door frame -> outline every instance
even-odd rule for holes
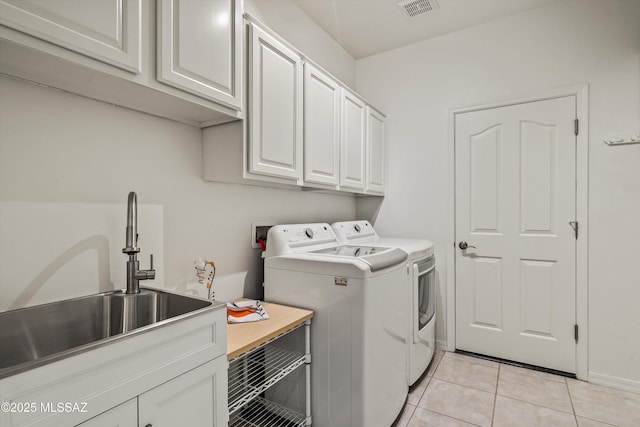
[[[584,83],[550,90],[541,91],[531,94],[468,107],[449,109],[449,141],[448,158],[449,174],[448,187],[450,197],[449,204],[449,242],[453,243],[446,249],[447,269],[446,304],[446,351],[456,351],[456,329],[455,292],[456,288],[455,209],[455,179],[456,175],[455,160],[455,119],[457,114],[546,100],[569,96],[576,96],[576,116],[579,120],[579,132],[576,139],[576,219],[579,223],[579,236],[576,246],[576,323],[579,327],[579,338],[576,347],[576,378],[587,381],[588,377],[588,142],[588,84]]]

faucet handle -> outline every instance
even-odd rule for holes
[[[151,270],[155,269],[153,267],[153,254],[150,254],[150,270]]]
[[[155,271],[153,268],[153,255],[150,255],[150,268],[147,270],[140,270],[136,271],[134,276],[138,280],[150,280],[155,279]]]

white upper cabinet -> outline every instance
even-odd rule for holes
[[[366,187],[367,193],[384,194],[385,184],[385,137],[384,116],[372,108],[367,106],[366,111],[367,133],[367,144]]]
[[[341,119],[341,144],[340,177],[340,187],[355,190],[365,190],[365,144],[366,140],[365,121],[366,117],[365,113],[366,107],[365,103],[359,97],[344,88],[342,91]]]
[[[244,123],[230,123],[209,127],[203,132],[204,180],[258,185],[279,186],[283,188],[307,188],[379,196],[384,195],[385,179],[385,135],[384,116],[295,48],[250,16],[246,15],[248,56],[247,77],[247,105]]]
[[[300,56],[260,28],[250,23],[249,28],[249,153],[248,169],[250,173],[294,180],[298,183],[302,180],[303,160],[302,152],[303,146],[303,124],[302,120],[303,94],[303,68]]]
[[[242,0],[0,0],[0,73],[57,88],[83,96],[196,126],[204,127],[236,120],[243,118],[242,75]]]
[[[304,70],[304,181],[308,183],[325,184],[336,188],[339,183],[340,133],[340,85],[335,81],[309,63],[305,63]]]
[[[63,0],[0,0],[0,23],[19,31],[136,74],[141,73],[141,23],[142,9],[141,0],[128,0],[77,1]]]
[[[242,13],[241,0],[210,0],[206,1],[180,0],[162,0],[158,5],[158,46],[157,77],[159,81],[189,92],[224,104],[237,109],[241,109],[241,49]]]

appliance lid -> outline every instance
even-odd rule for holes
[[[331,247],[309,252],[307,254],[313,254],[333,256],[349,258],[357,258],[369,265],[371,271],[374,272],[389,267],[397,265],[406,261],[408,256],[407,253],[399,249],[391,248],[364,246],[358,246],[345,245],[339,246]]]

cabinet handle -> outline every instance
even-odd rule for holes
[[[145,427],[154,427],[151,423],[148,423],[148,425],[147,423]]]

